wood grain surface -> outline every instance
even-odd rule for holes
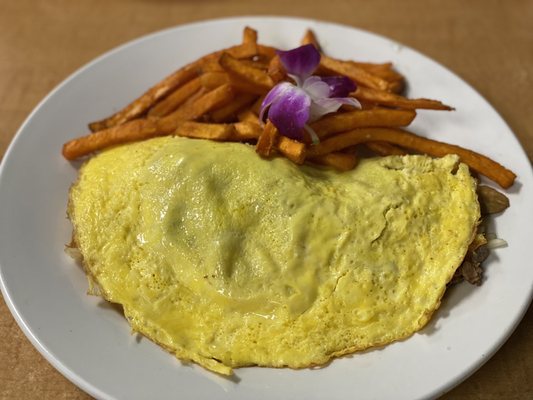
[[[248,15],[281,15],[305,17],[346,24],[384,35],[422,52],[448,67],[476,88],[502,115],[521,142],[531,161],[533,157],[533,28],[533,1],[465,1],[455,0],[439,1],[331,0],[314,2],[302,0],[227,0],[130,0],[79,0],[19,1],[0,0],[0,156],[2,156],[21,123],[48,92],[75,70],[102,53],[122,43],[154,31],[184,23],[227,16]],[[0,303],[0,399],[87,399],[91,398],[62,376],[35,350],[18,327],[2,299]],[[531,307],[515,332],[494,357],[468,379],[443,397],[447,399],[533,399],[533,337],[531,333],[533,313]]]

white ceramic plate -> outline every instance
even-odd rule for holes
[[[520,320],[531,299],[533,276],[525,251],[533,234],[533,176],[527,157],[510,129],[486,101],[462,80],[437,63],[414,51],[382,37],[348,27],[302,19],[252,17],[209,21],[175,28],[144,37],[110,52],[76,72],[41,102],[18,132],[3,161],[0,178],[0,263],[3,294],[19,325],[39,351],[70,380],[97,398],[110,399],[208,398],[213,399],[314,398],[416,399],[438,396],[465,378],[481,365],[501,346]],[[320,370],[299,370],[256,368],[237,369],[237,380],[228,380],[194,366],[184,366],[172,356],[147,340],[132,336],[124,318],[97,298],[85,295],[87,284],[82,270],[63,252],[64,244],[69,242],[71,227],[65,216],[68,189],[77,176],[76,166],[65,161],[59,153],[64,142],[87,131],[86,123],[103,117],[120,108],[176,68],[208,52],[238,43],[245,24],[258,28],[261,42],[287,49],[295,47],[307,27],[315,30],[327,54],[342,58],[375,61],[392,61],[409,80],[409,96],[435,98],[457,107],[455,112],[420,112],[412,129],[418,132],[479,151],[503,163],[517,173],[519,182],[508,192],[512,206],[492,224],[498,235],[509,241],[509,247],[497,250],[486,263],[486,282],[479,288],[464,284],[451,290],[437,314],[424,330],[405,341],[337,360]]]

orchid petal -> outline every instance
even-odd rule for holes
[[[355,98],[351,97],[335,97],[337,98],[332,98],[340,102],[344,105],[350,105],[356,108],[361,109],[362,107],[361,103]]]
[[[323,82],[321,78],[317,76],[310,76],[303,82],[302,89],[307,92],[313,101],[318,99],[330,97],[330,90],[329,85],[325,82]]]
[[[308,93],[312,100],[312,103],[310,113],[310,122],[314,121],[326,114],[337,111],[341,105],[346,104],[351,105],[357,108],[361,108],[360,104],[356,99],[345,97],[331,97],[331,86],[319,76],[311,76],[305,80],[302,89]],[[342,83],[345,88],[350,88],[356,85],[346,85],[343,79],[334,79],[333,84]]]
[[[320,140],[317,134],[314,130],[313,128],[306,124],[304,127],[304,128],[308,133],[311,139],[313,145],[319,144]]]
[[[356,108],[361,108],[361,105],[357,99],[348,97],[342,98],[329,98],[313,99],[312,105],[311,105],[309,121],[312,122],[317,120],[323,116],[330,113],[335,112],[343,105],[350,105]]]
[[[311,104],[311,99],[304,90],[293,85],[290,85],[285,87],[282,95],[278,96],[274,102],[272,103],[268,112],[268,117],[281,134],[290,138],[298,140],[303,140],[303,128],[309,119]]]
[[[306,123],[320,119],[323,115],[337,111],[344,103],[361,109],[360,103],[354,98],[344,97],[356,89],[355,83],[345,76],[322,77],[311,75],[320,63],[320,54],[313,45],[305,45],[289,51],[277,51],[281,62],[288,74],[295,82],[296,86],[289,82],[281,82],[269,91],[262,103],[259,117],[262,122],[268,112],[268,117],[282,135],[299,140],[303,140],[304,129],[309,132],[315,144],[318,140],[318,136]]]
[[[263,101],[260,108],[260,113],[259,117],[260,121],[264,121],[264,116],[270,106],[275,102],[294,86],[288,82],[283,82],[273,87],[269,92],[268,92]]]
[[[316,99],[312,102],[310,110],[310,119],[309,117],[310,122],[316,121],[320,118],[325,115],[336,111],[342,106],[343,102],[338,99],[334,98],[322,98],[320,99]]]
[[[296,76],[303,80],[312,74],[318,66],[320,62],[320,54],[313,44],[309,44],[287,51],[282,51],[278,50],[277,53],[283,66],[288,74]]]
[[[330,88],[330,92],[328,97],[346,97],[350,93],[356,90],[357,86],[352,80],[345,76],[325,76],[320,79],[327,84]]]

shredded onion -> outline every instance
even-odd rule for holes
[[[495,238],[488,240],[487,246],[490,250],[491,249],[506,247],[508,246],[508,244],[505,240],[498,238]]]

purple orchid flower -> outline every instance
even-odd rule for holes
[[[273,87],[266,96],[261,106],[260,117],[261,121],[268,112],[268,117],[281,134],[290,138],[302,141],[304,136],[304,129],[310,134],[314,143],[318,142],[318,136],[307,124],[319,119],[324,115],[338,110],[344,103],[360,109],[360,104],[355,98],[347,97],[349,93],[356,89],[355,83],[345,76],[335,76],[321,77],[312,75],[320,63],[320,53],[313,45],[309,44],[287,51],[277,51],[282,64],[289,76],[295,81],[296,85],[289,82],[282,82]]]

